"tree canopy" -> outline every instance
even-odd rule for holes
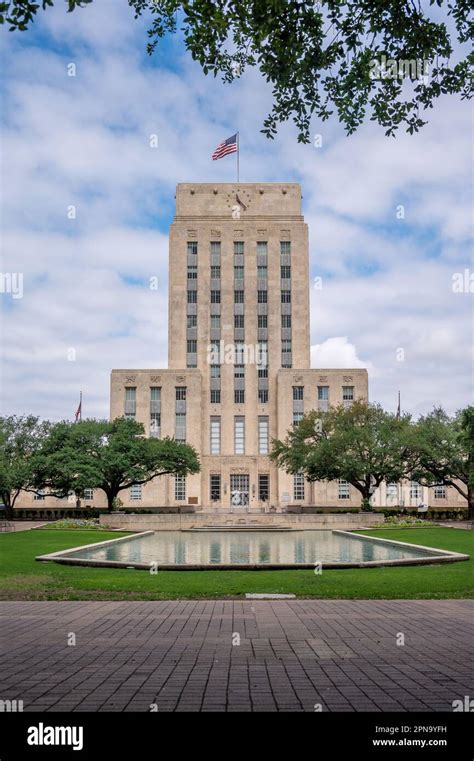
[[[357,399],[350,407],[336,406],[326,412],[316,411],[309,412],[288,434],[284,441],[277,440],[273,442],[271,457],[283,469],[292,473],[302,472],[309,481],[320,480],[327,481],[342,479],[349,483],[361,493],[363,509],[370,509],[370,498],[374,490],[384,481],[391,482],[400,480],[406,472],[406,449],[404,438],[409,421],[409,416],[398,417],[383,410],[380,406]]]
[[[324,121],[335,114],[349,135],[368,119],[374,121],[391,137],[402,126],[411,134],[427,123],[423,113],[432,107],[438,96],[457,94],[463,99],[473,97],[471,65],[474,57],[468,46],[473,37],[473,23],[469,16],[471,4],[468,0],[430,0],[422,5],[418,0],[330,0],[323,2],[300,0],[195,0],[184,2],[177,0],[127,0],[137,17],[144,15],[150,18],[148,53],[153,53],[162,38],[178,31],[183,35],[186,48],[207,74],[219,75],[229,83],[239,78],[247,67],[257,67],[272,87],[273,105],[261,131],[272,139],[280,124],[292,119],[297,126],[299,142],[309,142],[312,116]],[[0,23],[7,23],[11,30],[26,31],[40,9],[55,5],[53,0],[10,0],[0,3]],[[69,11],[89,5],[93,0],[65,0]]]
[[[410,430],[407,441],[410,466],[410,476],[420,483],[428,486],[437,485],[445,485],[454,487],[468,502],[470,519],[474,519],[474,407],[470,406],[450,417],[442,408],[436,408],[428,415],[420,417]]]
[[[114,501],[120,492],[134,485],[143,485],[155,478],[169,474],[185,476],[199,471],[200,467],[197,453],[190,445],[168,438],[158,439],[145,437],[144,425],[133,419],[117,418],[111,422],[92,420],[86,420],[75,423],[62,422],[54,425],[38,456],[36,471],[36,485],[49,488],[56,496],[65,496],[71,492],[81,495],[85,488],[100,488],[105,492],[109,510],[113,509]]]
[[[6,508],[7,516],[11,519],[16,501],[21,491],[36,491],[35,485],[36,475],[35,466],[36,456],[50,432],[50,424],[46,421],[41,422],[38,417],[32,415],[0,417],[0,496]]]

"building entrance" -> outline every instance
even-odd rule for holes
[[[231,509],[243,509],[248,508],[249,502],[249,474],[230,474],[230,503]]]

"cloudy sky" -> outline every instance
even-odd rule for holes
[[[33,28],[24,34],[0,31],[3,50],[2,120],[2,273],[23,273],[22,292],[0,294],[2,313],[2,414],[33,412],[49,419],[72,418],[82,388],[85,416],[107,417],[110,368],[167,366],[167,231],[172,218],[175,186],[178,182],[234,181],[234,157],[213,163],[209,158],[218,141],[240,130],[242,181],[297,181],[302,184],[305,216],[310,228],[312,366],[317,367],[368,367],[371,399],[395,410],[400,389],[403,409],[417,415],[440,403],[451,411],[472,402],[472,294],[467,287],[453,290],[453,276],[468,277],[474,271],[470,253],[471,128],[469,104],[451,98],[439,101],[420,135],[388,138],[371,123],[349,138],[335,122],[314,123],[312,133],[321,135],[322,147],[298,145],[293,126],[283,127],[275,141],[269,141],[259,132],[270,107],[271,90],[253,70],[230,86],[203,75],[176,38],[167,40],[151,60],[146,53],[146,25],[135,21],[125,0],[97,0],[93,5],[66,15],[63,5],[38,16]],[[158,290],[149,290],[150,276],[158,278]],[[150,135],[158,135],[158,148],[150,148]],[[396,211],[403,204],[404,220]]]

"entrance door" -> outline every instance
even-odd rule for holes
[[[244,509],[248,507],[249,501],[249,474],[230,474],[230,497],[231,509]]]

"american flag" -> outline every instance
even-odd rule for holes
[[[225,156],[238,150],[238,145],[237,140],[238,132],[218,145],[212,155],[212,160],[217,160]]]

